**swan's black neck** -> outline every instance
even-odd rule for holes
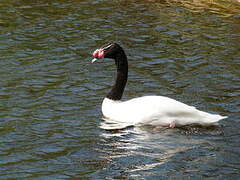
[[[126,83],[127,83],[128,73],[128,63],[127,58],[125,53],[121,48],[121,51],[120,51],[116,54],[115,58],[114,58],[117,69],[117,75],[115,83],[112,88],[111,90],[106,97],[113,100],[120,100],[122,97]]]

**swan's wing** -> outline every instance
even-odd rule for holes
[[[174,121],[177,125],[184,125],[197,123],[200,124],[208,124],[213,123],[218,121],[224,117],[218,115],[214,115],[204,112],[198,110],[194,107],[185,104],[170,98],[161,96],[143,96],[145,97],[135,98],[128,101],[116,103],[111,106],[111,111],[108,113],[109,117],[113,118],[114,120],[126,123],[133,124],[139,124],[164,125],[168,125]]]

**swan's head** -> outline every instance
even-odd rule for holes
[[[93,52],[92,56],[93,54],[94,60],[93,58],[92,63],[99,59],[106,58],[116,59],[115,58],[118,52],[122,50],[122,48],[116,43],[111,43],[109,44],[108,44],[104,46],[99,49],[97,49]]]

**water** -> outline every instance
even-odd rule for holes
[[[232,2],[218,1],[190,3],[186,1],[135,1],[131,0],[105,1],[0,1],[0,78],[0,179],[130,179],[240,179],[239,121],[240,113],[240,47],[240,26],[239,22],[240,6]],[[129,58],[130,69],[128,85],[124,94],[124,99],[152,94],[168,96],[197,107],[202,110],[229,116],[229,118],[221,121],[219,126],[209,128],[193,127],[159,130],[148,127],[131,127],[120,130],[107,131],[102,128],[101,102],[112,84],[115,69],[112,60],[103,60],[95,64],[90,63],[92,51],[110,41],[118,42],[124,47]]]

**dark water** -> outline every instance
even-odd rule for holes
[[[214,3],[200,1],[195,4],[185,1],[137,1],[129,0],[107,1],[103,0],[93,1],[45,1],[5,1],[0,1],[0,143],[0,179],[139,179],[240,179],[240,173],[240,68],[240,5],[232,3],[210,1]],[[92,51],[110,41],[118,42],[125,48],[129,58],[130,69],[128,85],[123,99],[152,94],[168,96],[197,107],[202,110],[229,116],[229,118],[221,121],[219,126],[210,128],[190,127],[157,131],[150,127],[130,128],[120,130],[106,131],[100,127],[102,122],[101,103],[113,80],[114,68],[112,60],[104,60],[95,64],[90,63]]]

